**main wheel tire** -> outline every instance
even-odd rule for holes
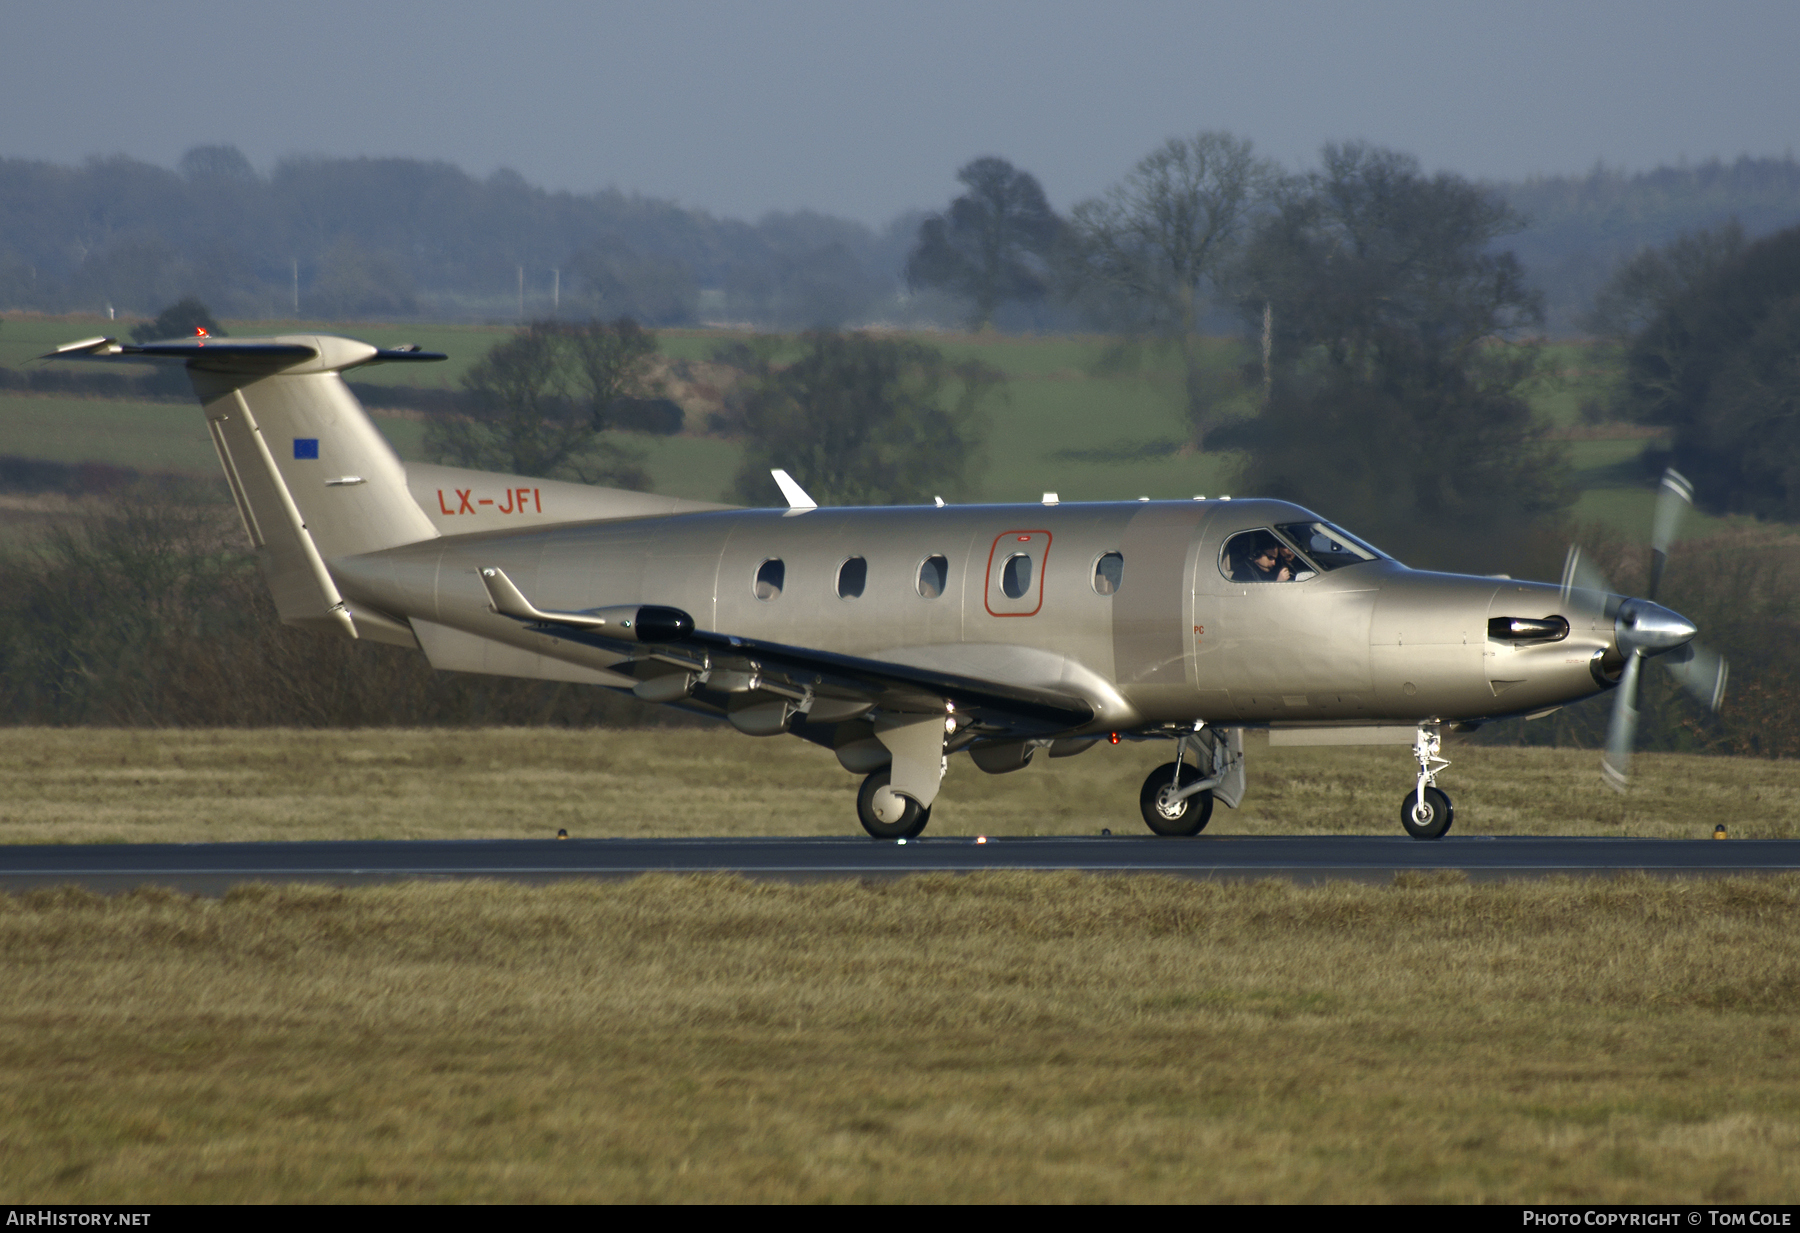
[[[886,768],[867,775],[859,791],[857,801],[858,818],[865,830],[873,837],[880,839],[914,838],[921,833],[929,820],[930,809],[921,806],[913,799],[897,793],[887,794],[903,803],[898,816],[886,820],[877,813],[876,800],[877,791],[890,785],[890,772]],[[892,812],[890,807],[882,812]]]
[[[931,807],[919,809],[917,819],[905,837],[910,839],[916,838],[926,829],[931,817]]]
[[[1440,838],[1450,830],[1454,818],[1453,808],[1447,794],[1434,787],[1426,787],[1423,793],[1423,806],[1419,803],[1417,790],[1408,792],[1401,802],[1401,822],[1407,833],[1415,839],[1432,840]]]
[[[1173,792],[1178,765],[1184,780],[1192,783],[1201,775],[1197,769],[1172,762],[1159,767],[1148,776],[1140,792],[1140,808],[1145,821],[1154,833],[1164,836],[1194,836],[1202,831],[1210,819],[1213,807],[1213,796],[1210,790],[1197,793],[1178,802],[1168,803],[1167,796]]]

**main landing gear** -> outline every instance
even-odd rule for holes
[[[1235,764],[1225,742],[1216,731],[1210,739],[1200,736],[1202,725],[1196,722],[1193,734],[1184,733],[1177,738],[1176,760],[1155,769],[1147,778],[1140,792],[1140,811],[1149,828],[1158,835],[1187,837],[1199,834],[1209,822],[1214,806],[1213,788],[1221,784]],[[1184,764],[1190,740],[1198,741],[1202,766],[1207,762],[1210,748],[1212,765],[1211,772]],[[1228,793],[1227,800],[1233,802],[1237,799]]]
[[[1420,769],[1414,789],[1406,794],[1401,803],[1401,822],[1407,833],[1415,839],[1432,840],[1440,838],[1448,832],[1453,822],[1453,808],[1449,797],[1435,785],[1436,775],[1451,763],[1439,756],[1441,738],[1436,724],[1421,724],[1418,729],[1413,752]]]
[[[1177,761],[1160,766],[1149,774],[1140,792],[1140,808],[1145,821],[1154,833],[1165,836],[1191,836],[1199,834],[1209,822],[1214,804],[1211,790],[1204,788],[1184,794],[1182,781],[1184,777],[1190,786],[1202,782],[1199,772]]]
[[[880,769],[868,775],[859,790],[857,800],[857,813],[862,826],[872,836],[879,839],[914,838],[923,832],[930,820],[931,808],[921,806],[912,798],[893,791],[890,787],[890,769]]]

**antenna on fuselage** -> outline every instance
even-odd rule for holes
[[[817,509],[818,505],[792,477],[784,469],[772,469],[771,474],[788,503],[790,511],[803,511]]]

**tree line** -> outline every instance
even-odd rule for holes
[[[188,151],[173,170],[122,157],[90,160],[77,168],[24,159],[0,159],[0,309],[148,315],[182,297],[195,296],[226,317],[332,320],[409,318],[515,320],[560,311],[570,317],[629,315],[648,324],[689,324],[702,319],[753,320],[778,329],[842,323],[889,299],[917,218],[903,215],[885,230],[809,212],[773,213],[752,224],[617,190],[583,194],[545,191],[507,169],[479,179],[447,163],[400,158],[291,158],[260,175],[234,146],[200,146]]]
[[[520,320],[543,315],[631,317],[650,325],[734,320],[773,330],[836,327],[879,319],[900,324],[950,324],[958,315],[949,302],[903,289],[922,215],[905,210],[881,228],[807,211],[772,213],[751,224],[616,190],[585,194],[545,191],[506,169],[478,179],[447,163],[401,158],[289,158],[261,174],[232,146],[198,146],[170,170],[124,157],[93,159],[75,168],[25,159],[0,159],[0,310],[146,313],[194,294],[228,317],[331,320],[402,318]],[[1526,221],[1507,241],[1546,300],[1545,326],[1554,334],[1573,333],[1616,259],[1737,217],[1752,237],[1800,221],[1800,164],[1791,159],[1743,159],[1628,174],[1599,167],[1583,175],[1486,185]],[[1084,319],[1065,300],[1011,297],[990,318],[1002,329],[1067,329]]]

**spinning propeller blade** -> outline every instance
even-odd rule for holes
[[[1618,607],[1615,634],[1617,648],[1627,657],[1618,687],[1601,767],[1610,786],[1624,792],[1638,728],[1642,663],[1649,657],[1660,656],[1679,684],[1700,702],[1716,712],[1722,700],[1728,671],[1726,662],[1714,651],[1693,643],[1694,626],[1684,618],[1653,603],[1661,584],[1668,556],[1693,497],[1692,485],[1673,468],[1666,469],[1659,486],[1651,539],[1652,558],[1646,598],[1626,600]],[[1605,590],[1605,580],[1582,559],[1579,548],[1572,547],[1564,567],[1563,598],[1572,607],[1583,602],[1589,589]]]
[[[1578,545],[1571,545],[1566,556],[1562,579],[1561,604],[1568,612],[1584,612],[1595,618],[1603,614],[1612,595],[1611,584]]]
[[[1670,548],[1678,533],[1681,521],[1692,505],[1692,485],[1671,467],[1665,470],[1659,486],[1652,533],[1652,561],[1646,598],[1654,600],[1658,592]]]
[[[1607,745],[1602,760],[1602,771],[1609,785],[1622,793],[1628,784],[1630,761],[1634,749],[1638,720],[1638,692],[1643,656],[1633,653],[1628,658],[1615,695],[1615,701],[1607,737]]]
[[[1690,643],[1665,657],[1662,661],[1680,685],[1702,704],[1716,712],[1722,701],[1727,681],[1728,663],[1715,652],[1701,644]]]

